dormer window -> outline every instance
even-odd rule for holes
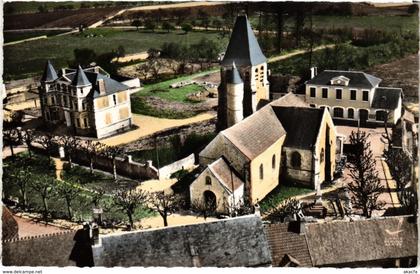
[[[332,85],[347,86],[348,86],[350,79],[346,77],[341,75],[342,76],[335,77],[330,80],[330,84]]]

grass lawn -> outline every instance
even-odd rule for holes
[[[126,54],[136,53],[146,51],[151,48],[159,48],[164,42],[173,42],[182,43],[187,45],[197,43],[200,39],[205,38],[211,39],[222,44],[222,48],[226,47],[229,38],[220,39],[218,33],[213,31],[194,31],[187,34],[180,30],[169,33],[157,32],[153,33],[144,31],[128,30],[105,28],[99,28],[97,29],[91,29],[81,33],[27,42],[20,44],[4,47],[4,78],[19,79],[41,74],[47,59],[52,61],[56,69],[67,66],[70,61],[74,59],[73,51],[77,48],[87,48],[92,49],[98,54],[106,53],[116,49],[121,45],[125,48]],[[87,38],[86,36],[91,34],[96,36]]]
[[[46,35],[47,36],[53,36],[67,31],[59,30],[49,30],[47,31],[35,31],[15,32],[3,32],[4,38],[4,43],[5,43],[22,40],[34,37],[42,36]]]
[[[284,185],[280,185],[280,186],[276,188],[271,192],[262,200],[260,204],[261,212],[265,212],[270,209],[277,206],[282,203],[285,199],[295,196],[313,192],[314,190],[309,188],[290,186]]]

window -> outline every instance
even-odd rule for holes
[[[117,103],[116,95],[114,93],[113,97],[114,105],[118,104]]]
[[[320,158],[320,159],[321,164],[324,160],[325,155],[324,148],[321,149]]]
[[[301,156],[299,152],[296,151],[292,153],[291,158],[291,164],[293,168],[300,168],[301,166]]]
[[[316,88],[315,87],[311,87],[310,90],[310,97],[316,97]]]
[[[315,108],[317,106],[314,104],[310,104],[310,107]]]
[[[328,98],[328,88],[322,88],[322,98]]]
[[[275,153],[272,157],[272,168],[274,169],[276,165],[276,158]]]
[[[343,109],[341,108],[334,108],[333,116],[339,118],[343,118]]]
[[[50,120],[50,115],[48,111],[46,113],[46,120]]]
[[[207,185],[211,185],[212,183],[211,178],[208,176],[206,176],[205,181],[206,186]]]
[[[52,96],[51,99],[52,104],[55,105],[55,96]]]
[[[260,180],[263,180],[264,176],[263,164],[261,164],[259,170]]]
[[[353,119],[354,117],[354,110],[350,108],[348,110],[348,118],[349,118]]]
[[[356,100],[356,90],[350,90],[350,100]]]
[[[342,99],[342,89],[336,89],[336,99]]]
[[[76,126],[80,128],[80,120],[76,118],[75,120],[76,122]]]
[[[60,92],[61,88],[60,84],[56,84],[58,85],[56,86],[57,90],[59,90]]]
[[[363,101],[368,101],[369,99],[369,91],[365,90],[363,92]]]
[[[64,106],[67,107],[68,107],[68,97],[67,96],[63,96]]]
[[[376,120],[379,121],[385,121],[387,117],[387,115],[386,111],[381,110],[377,110],[379,111],[376,111]]]
[[[86,103],[84,102],[82,102],[82,110],[86,110]]]

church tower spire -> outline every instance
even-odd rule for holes
[[[222,130],[232,125],[228,121],[229,112],[228,108],[228,85],[233,83],[228,83],[229,76],[233,71],[237,71],[241,79],[243,87],[242,94],[242,118],[247,117],[256,111],[261,104],[261,100],[269,100],[269,86],[268,79],[267,60],[262,51],[255,36],[248,19],[245,14],[239,14],[236,19],[227,49],[221,64],[221,83],[219,87],[218,126],[218,130]],[[235,93],[237,98],[238,92],[236,88]],[[235,68],[233,70],[233,64],[235,64]]]

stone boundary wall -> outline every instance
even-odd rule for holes
[[[190,155],[171,164],[165,166],[159,169],[159,178],[160,180],[165,179],[169,179],[171,175],[172,174],[180,170],[187,169],[189,169],[195,166],[195,156],[194,154],[190,154]]]
[[[2,264],[6,266],[75,266],[74,262],[69,260],[69,257],[74,244],[73,238],[77,230],[69,230],[66,231],[54,233],[14,239],[2,242]]]

